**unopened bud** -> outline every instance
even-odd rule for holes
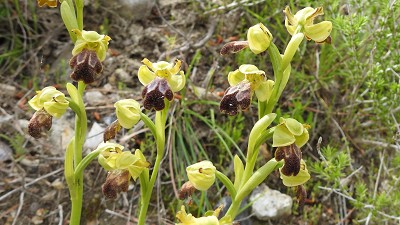
[[[215,175],[216,169],[212,162],[208,161],[202,161],[198,163],[196,163],[186,168],[188,178],[195,188],[202,191],[205,191],[211,187],[211,186],[215,181]]]
[[[249,44],[250,49],[254,54],[258,54],[265,51],[270,45],[271,42],[273,38],[271,33],[270,32],[267,27],[266,27],[261,23],[258,24],[253,26],[249,28],[247,35],[247,40]]]

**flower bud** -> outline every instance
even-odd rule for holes
[[[56,89],[55,87],[50,86],[42,89],[41,91],[37,91],[35,96],[28,102],[30,106],[36,110],[40,110],[44,108],[44,110],[52,116],[56,117],[57,118],[61,117],[65,112],[69,106],[69,102],[66,99],[64,94]]]
[[[103,68],[102,64],[98,58],[95,51],[86,49],[84,49],[76,55],[71,58],[70,62],[70,66],[73,70],[73,71],[70,75],[70,76],[74,81],[78,81],[82,80],[85,84],[89,84],[99,79],[99,74],[102,72]]]
[[[247,35],[247,39],[250,49],[254,54],[258,54],[265,51],[270,45],[271,42],[273,38],[271,33],[270,32],[267,27],[266,27],[261,23],[258,24],[253,26],[249,28]]]
[[[37,139],[44,136],[47,130],[48,131],[49,131],[52,125],[52,116],[43,109],[36,111],[30,120],[28,126],[28,133],[33,137]]]
[[[196,163],[186,168],[188,178],[195,188],[202,191],[205,191],[211,187],[211,186],[215,181],[215,175],[216,169],[210,161],[202,161],[198,163]]]
[[[140,119],[140,111],[141,113],[140,105],[138,102],[132,99],[125,99],[117,101],[114,105],[116,109],[116,115],[118,119],[119,124],[126,129],[131,129]]]

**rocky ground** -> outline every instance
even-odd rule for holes
[[[68,64],[73,46],[61,21],[58,9],[38,8],[35,4],[19,1],[18,7],[11,1],[5,0],[4,9],[9,11],[1,22],[0,31],[10,35],[0,36],[0,40],[7,41],[8,45],[1,44],[0,54],[12,50],[15,45],[24,46],[24,52],[18,58],[12,57],[0,61],[1,80],[0,85],[0,194],[0,224],[68,224],[70,209],[69,196],[63,174],[63,160],[65,148],[73,133],[73,113],[68,113],[58,120],[54,120],[53,127],[47,138],[35,139],[26,134],[27,124],[34,111],[26,103],[34,95],[34,91],[48,85],[54,85],[64,92],[63,84],[70,81],[69,75],[71,71]],[[178,58],[184,62],[183,70],[191,69],[188,98],[219,101],[221,94],[228,85],[226,78],[227,64],[232,68],[238,67],[234,57],[220,57],[219,50],[227,42],[239,39],[245,31],[240,20],[249,16],[243,6],[256,5],[263,1],[243,1],[227,4],[223,1],[159,0],[156,4],[147,0],[125,1],[88,0],[85,9],[85,29],[107,33],[112,39],[104,66],[102,79],[88,87],[85,97],[89,118],[89,130],[88,139],[85,145],[88,152],[101,142],[103,129],[115,119],[113,103],[119,99],[126,98],[140,100],[142,87],[137,79],[136,74],[143,58],[147,58],[154,62],[160,60],[172,61]],[[117,200],[108,200],[103,197],[100,189],[107,173],[96,163],[92,163],[85,174],[85,183],[83,224],[136,224],[136,213],[139,189],[132,183],[127,193],[123,193]],[[148,220],[150,224],[174,224],[174,214],[166,210],[168,202],[164,202],[162,197],[158,196],[150,208]],[[248,209],[242,217],[241,224],[310,224],[294,209],[289,209],[296,215],[270,220],[259,222]],[[119,142],[134,147],[138,145],[143,136],[144,128],[138,125],[133,132],[125,133],[118,137]],[[333,224],[331,206],[329,202],[320,207],[319,221],[324,221],[324,224]],[[173,197],[171,180],[163,180],[161,187],[171,191],[166,193]],[[192,64],[196,54],[202,55],[198,63]],[[8,41],[12,37],[18,37],[19,42]],[[169,169],[163,168],[160,174],[169,173]],[[279,179],[275,176],[275,181],[271,181],[273,186]],[[277,9],[272,13],[281,13],[281,9]],[[197,108],[200,113],[205,109]],[[138,142],[132,142],[134,136]]]

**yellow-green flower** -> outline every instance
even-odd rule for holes
[[[112,39],[107,35],[101,35],[99,34],[95,31],[87,31],[83,30],[81,31],[78,29],[74,29],[71,31],[75,33],[77,37],[77,42],[76,40],[74,48],[72,51],[72,55],[74,56],[78,54],[84,49],[90,50],[91,51],[95,51],[97,56],[100,61],[104,61],[106,57],[106,53],[108,49],[108,42]]]
[[[164,61],[162,61],[155,63],[150,62],[147,58],[141,61],[145,64],[140,67],[138,72],[138,76],[139,80],[145,87],[143,91],[142,90],[143,105],[145,109],[150,110],[154,109],[157,111],[161,110],[165,108],[165,99],[172,102],[173,96],[173,92],[179,91],[184,87],[185,83],[185,76],[183,71],[180,71],[181,61],[177,60],[175,65]]]
[[[205,191],[208,190],[215,181],[216,175],[215,177],[216,170],[215,166],[209,161],[203,161],[196,163],[186,168],[187,174],[189,180],[197,190]]]
[[[286,14],[285,21],[285,25],[289,33],[292,35],[296,33],[301,32],[306,36],[307,40],[313,40],[319,43],[325,42],[328,38],[331,32],[332,28],[332,23],[329,21],[325,21],[315,24],[314,23],[314,19],[318,16],[323,14],[323,8],[319,7],[315,8],[307,7],[299,11],[293,16],[288,5],[283,12]]]
[[[273,38],[272,34],[270,32],[267,27],[266,27],[261,23],[258,24],[251,27],[250,27],[247,33],[247,38],[248,44],[250,49],[253,53],[258,54],[265,51],[270,45],[271,42]]]
[[[219,221],[218,220],[218,216],[221,210],[221,207],[217,208],[214,212],[210,212],[211,215],[202,217],[196,218],[191,214],[187,214],[184,206],[181,206],[181,210],[177,212],[176,217],[179,219],[180,223],[176,223],[176,225],[220,225]]]
[[[133,155],[130,151],[122,151],[124,147],[118,144],[106,142],[107,143],[101,143],[96,150],[100,150],[101,152],[99,155],[98,160],[100,164],[104,169],[108,171],[121,170],[128,170],[132,179],[136,180],[144,169],[148,168],[149,164],[142,153],[138,148]]]
[[[228,74],[228,81],[231,87],[226,90],[220,104],[220,110],[229,114],[230,115],[236,115],[239,109],[243,110],[247,109],[250,105],[252,96],[255,91],[258,100],[263,102],[269,100],[274,85],[274,81],[266,79],[265,72],[259,69],[255,66],[250,64],[245,64],[240,66],[237,70],[233,71]]]
[[[139,68],[138,75],[139,81],[145,86],[151,83],[157,77],[167,80],[169,86],[173,92],[177,92],[181,90],[185,85],[185,77],[184,72],[180,70],[181,64],[182,64],[180,60],[176,60],[175,66],[174,64],[163,61],[160,61],[156,63],[153,63],[146,58],[142,60],[143,65]]]
[[[298,186],[303,184],[309,180],[310,179],[310,175],[307,169],[307,167],[305,161],[301,159],[300,164],[300,170],[298,174],[293,176],[294,175],[288,176],[286,175],[282,172],[283,168],[279,168],[280,174],[280,176],[282,180],[284,185],[288,187]]]
[[[131,129],[140,119],[140,112],[141,112],[140,108],[140,104],[136,101],[132,99],[125,99],[117,101],[114,105],[116,109],[116,115],[118,119],[119,124],[123,127],[127,129]]]
[[[310,125],[304,125],[300,123],[296,120],[291,118],[285,119],[281,117],[280,120],[280,124],[277,125],[274,132],[273,137],[273,147],[279,147],[288,146],[295,143],[299,148],[303,146],[307,142],[309,138],[309,134],[307,129]]]
[[[28,102],[31,107],[37,111],[43,109],[52,116],[59,118],[64,114],[67,109],[69,105],[69,103],[66,99],[64,94],[56,89],[55,87],[49,86],[50,87],[46,87],[39,91],[37,91],[35,96]]]

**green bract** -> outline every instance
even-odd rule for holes
[[[127,129],[129,129],[133,127],[140,119],[140,112],[141,112],[140,108],[140,104],[136,101],[132,99],[123,99],[125,100],[120,100],[115,103],[114,106],[116,109],[116,115],[118,119],[119,124],[123,127]]]
[[[31,107],[38,111],[44,108],[46,112],[53,116],[57,118],[61,117],[65,112],[69,105],[69,103],[66,99],[64,94],[56,89],[55,87],[49,86],[51,87],[46,87],[41,90],[42,91],[37,91],[35,96],[28,102]]]
[[[215,175],[216,169],[210,161],[203,161],[196,163],[186,168],[187,174],[189,180],[197,190],[205,191],[214,183],[215,179]]]
[[[108,49],[108,43],[111,39],[109,36],[105,35],[101,35],[99,34],[95,31],[87,31],[83,30],[81,31],[78,29],[73,29],[72,31],[76,34],[77,38],[77,40],[75,43],[74,49],[72,51],[72,55],[74,56],[78,54],[84,49],[86,49],[91,50],[96,52],[96,54],[100,61],[104,61],[106,57],[106,53]]]
[[[250,64],[243,64],[237,70],[233,71],[228,74],[228,81],[231,86],[235,86],[241,82],[249,82],[250,84],[251,91],[256,93],[257,98],[261,101],[266,101],[270,98],[274,84],[274,81],[266,79],[264,71],[260,70],[255,66]]]
[[[307,125],[304,125],[300,123],[296,120],[291,118],[285,119],[281,117],[280,120],[280,124],[276,126],[273,136],[273,147],[278,147],[287,146],[292,144],[295,143],[299,148],[303,146],[307,142],[309,138],[309,134],[307,128],[306,130]]]
[[[291,12],[289,7],[287,6],[283,12],[284,12],[286,16],[285,21],[285,25],[288,31],[291,35],[295,34],[297,29],[300,28],[300,32],[304,33],[308,41],[309,40],[313,40],[316,42],[324,42],[329,36],[332,29],[332,23],[329,21],[324,21],[314,25],[314,18],[320,15],[324,15],[322,7],[315,8],[307,7],[299,11],[294,15]]]
[[[284,185],[288,187],[298,186],[303,184],[309,180],[310,179],[310,175],[307,169],[306,164],[303,159],[300,162],[300,172],[295,176],[287,176],[285,175],[281,172],[282,168],[279,169],[280,173],[280,176],[282,180]]]
[[[168,62],[162,61],[155,63],[150,62],[147,58],[142,60],[143,65],[139,68],[138,75],[139,80],[143,85],[147,85],[151,82],[157,77],[167,80],[168,84],[173,92],[180,91],[185,85],[185,76],[183,71],[180,71],[181,64],[181,60],[176,60],[176,64],[174,65]]]
[[[256,54],[263,52],[269,47],[273,37],[267,27],[266,27],[261,23],[258,24],[251,27],[250,27],[247,33],[247,40],[251,51]]]

